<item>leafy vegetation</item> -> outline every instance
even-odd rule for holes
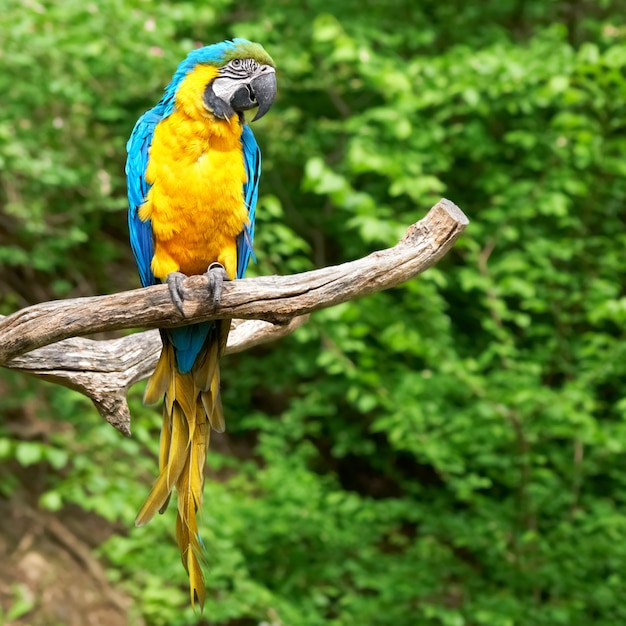
[[[160,417],[140,404],[141,389],[132,390],[133,439],[125,440],[100,420],[85,400],[64,389],[37,384],[11,372],[0,372],[1,460],[48,467],[40,505],[56,510],[71,502],[128,528],[98,549],[112,578],[134,596],[133,614],[151,625],[219,624],[503,626],[612,625],[625,622],[626,550],[626,341],[624,206],[626,202],[626,30],[617,0],[550,0],[342,2],[119,0],[100,3],[6,0],[0,19],[3,106],[0,112],[0,307],[3,314],[38,300],[115,291],[139,285],[125,238],[124,144],[138,115],[155,102],[179,61],[193,45],[240,35],[263,43],[279,65],[279,100],[255,130],[264,158],[254,273],[288,273],[348,260],[391,244],[443,194],[459,204],[471,219],[470,229],[438,267],[401,287],[319,313],[290,339],[225,359],[222,379],[229,434],[213,439],[203,518],[210,592],[204,618],[187,609],[186,583],[173,541],[173,512],[137,530],[132,521],[155,473]],[[34,438],[10,427],[28,411],[53,424]],[[0,469],[2,497],[18,487],[20,475]]]

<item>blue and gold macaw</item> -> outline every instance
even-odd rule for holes
[[[242,112],[258,106],[254,121],[268,112],[276,93],[275,64],[262,46],[241,38],[195,49],[182,61],[158,104],[139,119],[127,144],[128,156],[126,167],[129,208],[130,239],[143,287],[167,281],[172,298],[182,313],[183,295],[182,280],[186,275],[207,274],[212,300],[219,301],[222,281],[243,277],[251,255],[261,162],[259,148]],[[159,476],[137,516],[136,525],[145,525],[156,513],[165,511],[174,486],[178,492],[177,540],[190,581],[191,602],[203,605],[206,593],[200,561],[202,549],[196,515],[202,501],[205,462],[211,430],[224,431],[224,419],[219,390],[220,378],[218,360],[225,348],[230,324],[228,319],[161,331],[163,347],[160,359],[146,389],[143,401],[151,406],[164,397],[163,420],[160,445]]]

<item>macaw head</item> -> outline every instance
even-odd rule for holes
[[[261,45],[244,39],[235,39],[193,50],[180,64],[170,84],[165,91],[164,101],[173,104],[173,98],[179,86],[189,74],[208,67],[214,69],[207,76],[207,83],[203,85],[202,102],[205,108],[216,117],[229,120],[233,115],[258,107],[253,121],[261,118],[270,108],[276,95],[276,86],[275,63]]]

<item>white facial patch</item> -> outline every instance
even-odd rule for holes
[[[242,84],[247,84],[249,80],[244,78],[239,80],[225,77],[217,77],[212,84],[212,88],[214,93],[218,98],[227,103],[230,101],[235,92],[239,89]]]

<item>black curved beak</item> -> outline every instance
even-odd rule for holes
[[[252,121],[254,122],[262,117],[269,111],[277,93],[277,87],[275,71],[268,71],[254,78],[250,83],[252,94],[258,105],[258,110]]]

